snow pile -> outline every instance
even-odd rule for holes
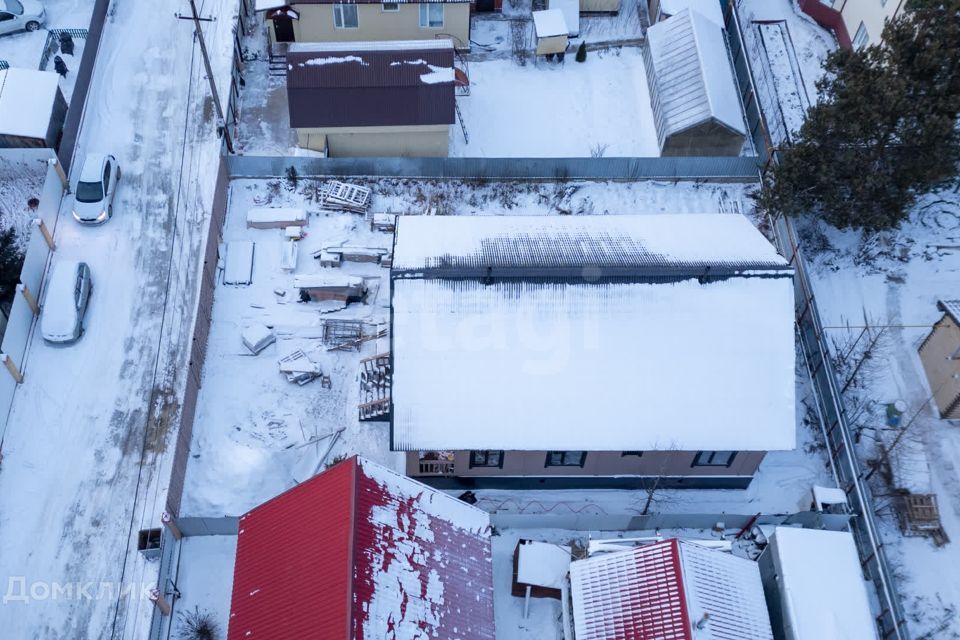
[[[358,56],[348,55],[349,56],[335,57],[330,57],[314,58],[298,64],[301,66],[320,66],[332,64],[349,63],[349,62],[358,63],[363,66],[368,66],[370,65]]]

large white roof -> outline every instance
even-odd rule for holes
[[[564,35],[568,35],[569,31],[563,11],[560,9],[546,9],[548,10],[533,11],[532,14],[536,35],[539,38],[552,37]]]
[[[870,640],[877,636],[855,544],[851,533],[777,526],[767,553],[774,553],[778,570],[783,622],[794,640],[820,640],[826,638],[852,638]]]
[[[393,282],[393,446],[400,450],[463,449],[538,450],[775,450],[795,447],[793,291],[788,269],[761,275],[700,281],[695,277],[677,277],[651,282],[571,282],[543,280],[425,279],[395,275]]]
[[[51,72],[18,68],[0,69],[0,135],[14,135],[42,139],[46,138],[58,90],[58,74]]]
[[[683,269],[685,273],[708,266],[713,268],[748,269],[763,267],[784,267],[787,263],[743,215],[697,214],[564,216],[404,216],[398,218],[393,265],[394,270],[417,272],[425,270],[542,269],[584,268],[609,269]]]
[[[745,135],[744,118],[722,28],[712,20],[705,17],[697,11],[686,8],[666,20],[651,26],[647,32],[650,54],[654,71],[650,78],[658,130],[662,142],[667,137],[713,119],[732,130]]]
[[[660,11],[667,16],[672,16],[685,9],[693,9],[699,12],[705,17],[722,27],[724,25],[723,10],[720,3],[709,0],[660,0]]]

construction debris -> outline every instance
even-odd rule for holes
[[[344,246],[333,246],[329,247],[325,247],[313,253],[314,259],[320,259],[322,266],[338,266],[342,262],[380,263],[382,259],[390,253],[389,249],[378,247]]]
[[[272,330],[262,324],[257,323],[245,328],[241,335],[243,343],[252,354],[257,355],[267,347],[275,342],[276,338]]]
[[[369,188],[333,180],[329,180],[321,187],[318,193],[318,201],[323,209],[339,211],[347,211],[355,213],[365,213],[369,208],[371,193]]]
[[[371,231],[394,232],[396,227],[396,215],[387,213],[378,213],[371,216]]]
[[[301,349],[297,349],[289,354],[279,359],[279,368],[280,372],[286,375],[288,381],[296,383],[301,386],[310,382],[322,375],[320,364],[310,359],[307,353]]]
[[[323,344],[332,348],[327,351],[341,348],[345,345],[350,344],[363,336],[363,321],[359,320],[339,319],[331,319],[324,322],[323,333]]]
[[[248,210],[247,219],[247,227],[261,229],[285,228],[291,226],[306,226],[308,221],[306,211],[301,208],[277,207],[256,207]]]
[[[383,353],[361,360],[360,388],[362,401],[358,407],[360,421],[384,421],[389,419],[391,406],[392,371],[390,353]]]
[[[913,494],[906,490],[899,497],[898,504],[896,509],[902,533],[906,536],[919,536],[930,537],[938,547],[949,543],[949,538],[942,526],[940,518],[936,494]]]

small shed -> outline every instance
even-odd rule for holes
[[[746,137],[746,128],[737,86],[722,27],[696,10],[685,8],[668,19],[651,26],[647,32],[647,41],[643,50],[650,97],[662,156],[735,156],[740,154]]]
[[[605,640],[623,637],[681,640],[700,640],[710,638],[728,638],[740,640],[772,640],[773,636],[759,570],[755,562],[703,546],[694,541],[670,539],[626,551],[601,554],[571,563],[570,570],[573,621],[576,640]]]
[[[568,575],[571,561],[571,546],[532,540],[520,539],[514,551],[513,562],[513,579],[511,591],[513,596],[561,599],[563,587]]]
[[[791,527],[777,527],[758,562],[771,618],[778,637],[784,640],[822,640],[828,638],[867,640],[878,638],[871,611],[858,553],[852,536],[849,532],[806,529]]]
[[[931,392],[938,407],[941,418],[948,419],[960,419],[960,300],[939,300],[936,307],[942,314],[920,346],[919,353]]]
[[[305,296],[310,300],[316,302],[331,300],[337,300],[347,302],[353,302],[360,301],[366,293],[366,287],[363,278],[328,272],[321,274],[300,274],[294,276],[294,287],[300,290],[301,297]]]
[[[552,56],[556,54],[564,54],[569,42],[569,31],[563,11],[559,9],[548,9],[546,10],[532,12],[536,42],[535,54]]]
[[[59,145],[63,125],[67,110],[67,104],[58,85],[58,74],[51,72],[17,68],[0,69],[0,148],[45,148],[56,149]]]

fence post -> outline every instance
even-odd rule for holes
[[[17,384],[23,383],[23,376],[19,369],[10,356],[6,354],[2,354],[2,359],[9,373],[13,377]]]
[[[26,300],[34,315],[39,315],[40,308],[36,299],[26,284],[17,284],[16,290],[23,295],[24,299]]]
[[[33,224],[38,227],[39,230],[51,251],[56,251],[56,245],[53,236],[44,221],[38,218],[39,219],[34,219]]]
[[[150,593],[150,599],[163,616],[169,616],[171,612],[171,607],[164,596],[158,588],[153,588]]]
[[[58,158],[55,157],[48,159],[48,165],[54,168],[61,182],[64,193],[69,190],[69,182],[66,174]]]

